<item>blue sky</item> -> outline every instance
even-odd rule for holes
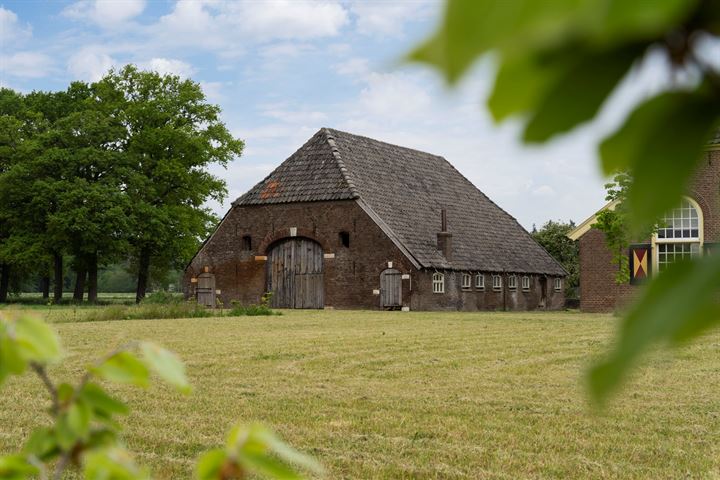
[[[71,80],[97,80],[108,68],[134,63],[144,68],[186,76],[200,82],[210,100],[222,106],[224,120],[233,133],[246,141],[246,152],[226,169],[212,169],[227,180],[230,194],[224,204],[211,205],[221,215],[232,201],[283,161],[320,127],[327,126],[443,155],[477,186],[529,229],[550,219],[581,221],[604,203],[603,179],[597,170],[595,141],[618,124],[633,103],[664,85],[662,59],[652,58],[626,81],[597,121],[538,149],[520,144],[518,120],[494,126],[483,103],[492,85],[494,60],[483,58],[457,89],[449,91],[435,71],[401,62],[403,55],[434,29],[442,6],[435,0],[339,1],[271,0],[234,1],[206,0],[123,0],[37,1],[5,1],[0,8],[0,85],[22,91],[64,89]]]

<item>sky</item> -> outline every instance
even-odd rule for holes
[[[227,181],[229,194],[224,203],[209,205],[221,216],[232,201],[262,179],[322,127],[330,127],[441,155],[526,228],[553,220],[581,222],[604,204],[604,179],[600,173],[596,153],[597,141],[617,127],[634,104],[666,84],[664,59],[651,56],[625,80],[595,121],[540,147],[527,147],[520,142],[521,118],[495,125],[484,103],[492,87],[496,65],[493,58],[481,58],[459,86],[450,90],[437,72],[425,66],[405,63],[402,58],[417,44],[433,32],[441,16],[442,4],[436,0],[307,0],[156,0],[0,1],[0,85],[23,92],[65,89],[72,80],[95,81],[111,68],[133,63],[145,69],[174,74],[199,82],[210,102],[221,105],[224,121],[232,133],[246,142],[245,152],[225,170],[215,165],[211,171]]]

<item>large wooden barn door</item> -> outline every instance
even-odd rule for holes
[[[268,290],[273,292],[271,306],[278,308],[294,308],[317,309],[324,307],[323,273],[323,253],[320,245],[312,240],[301,238],[291,238],[277,242],[271,249],[268,256]]]
[[[401,306],[401,296],[402,292],[401,285],[401,275],[399,271],[394,269],[386,269],[381,273],[380,280],[381,307],[397,307]]]

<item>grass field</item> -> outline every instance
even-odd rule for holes
[[[185,359],[195,392],[186,398],[159,383],[146,391],[123,388],[114,390],[133,407],[125,432],[126,443],[162,479],[190,478],[196,456],[221,442],[230,424],[259,419],[280,433],[289,443],[317,457],[327,468],[329,478],[719,478],[720,470],[720,334],[712,334],[678,351],[654,353],[602,415],[589,410],[580,375],[592,357],[607,347],[617,319],[610,316],[569,313],[480,313],[322,312],[290,311],[279,317],[56,323],[67,351],[67,366],[53,374],[76,377],[85,363],[129,339],[156,339]],[[36,379],[29,376],[9,381],[0,394],[0,452],[16,449],[33,426],[45,421],[35,405],[44,392]],[[57,320],[63,309],[56,309],[47,318]]]

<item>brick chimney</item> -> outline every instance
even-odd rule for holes
[[[448,232],[447,227],[447,217],[445,209],[441,209],[441,231],[437,233],[437,248],[444,256],[448,261],[452,260],[452,233]]]

